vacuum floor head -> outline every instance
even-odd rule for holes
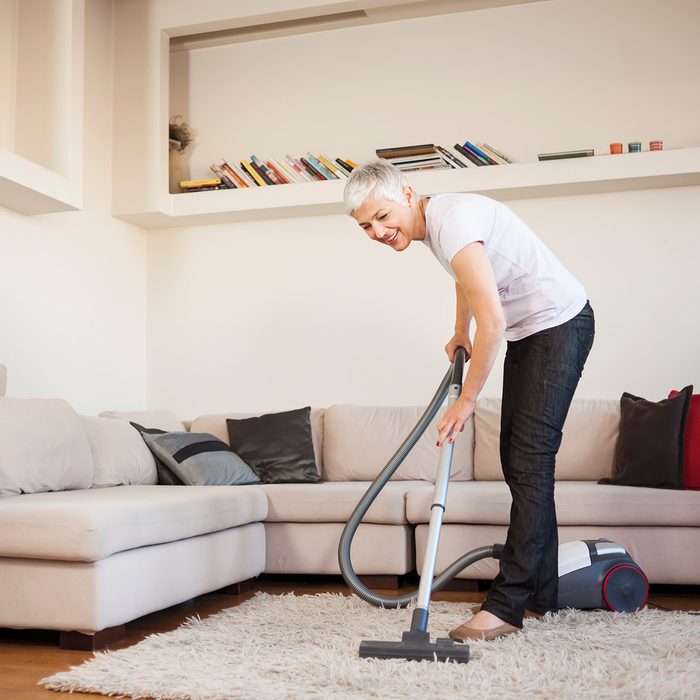
[[[429,633],[420,631],[407,631],[402,634],[402,640],[398,642],[378,641],[361,641],[359,655],[363,658],[397,659],[420,661],[435,661],[465,663],[469,662],[469,647],[463,644],[459,644],[448,638],[438,638],[435,642],[431,642]]]

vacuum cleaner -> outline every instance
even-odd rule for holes
[[[466,349],[456,348],[454,360],[430,403],[416,425],[368,489],[354,510],[341,535],[338,552],[340,569],[345,581],[353,592],[368,603],[384,608],[403,608],[415,602],[409,631],[403,632],[401,641],[361,641],[359,655],[364,658],[446,661],[465,663],[469,661],[469,647],[448,638],[437,638],[433,643],[427,630],[430,597],[464,569],[477,561],[487,558],[499,559],[503,550],[502,544],[479,547],[465,554],[450,565],[438,577],[434,576],[441,528],[445,508],[454,444],[448,440],[443,441],[440,451],[423,566],[418,590],[399,596],[386,596],[375,593],[362,584],[352,566],[350,551],[352,539],[362,519],[372,503],[422,435],[447,397],[448,408],[457,400],[461,392],[464,365],[467,359]],[[623,547],[604,539],[568,542],[559,547],[559,581],[558,608],[598,609],[603,608],[621,612],[633,612],[645,606],[648,594],[648,583],[645,575]]]

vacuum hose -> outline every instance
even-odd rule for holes
[[[370,486],[354,510],[347,523],[340,538],[338,554],[340,570],[346,583],[356,595],[375,606],[389,608],[404,608],[416,600],[418,590],[399,596],[382,596],[365,587],[355,573],[351,561],[350,552],[352,540],[361,521],[375,499],[423,434],[443,403],[451,386],[458,385],[461,390],[463,368],[467,358],[465,349],[460,347],[456,349],[453,363],[440,384],[433,398],[416,425],[390,460]],[[437,592],[448,582],[464,569],[477,561],[487,558],[500,558],[504,545],[492,545],[477,548],[465,554],[450,565],[438,576],[434,578],[431,587],[431,594]]]

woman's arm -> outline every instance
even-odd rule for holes
[[[468,357],[471,356],[472,348],[469,333],[472,317],[472,313],[458,283],[455,283],[456,303],[456,317],[455,322],[454,335],[445,347],[448,358],[450,362],[454,362],[454,353],[456,348],[462,346],[467,352]]]
[[[478,397],[492,369],[506,326],[502,308],[492,268],[482,244],[478,242],[468,244],[452,258],[451,265],[455,273],[459,290],[458,299],[458,313],[460,297],[477,322],[470,361],[459,399],[446,412],[438,424],[439,437],[438,446],[449,436],[461,431],[465,423],[472,414]]]

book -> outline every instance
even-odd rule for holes
[[[319,180],[318,175],[315,171],[309,172],[308,168],[302,163],[300,159],[293,159],[297,165],[302,171],[310,181],[315,181]]]
[[[406,172],[421,170],[436,170],[453,169],[457,166],[452,165],[441,158],[440,159],[428,161],[420,161],[413,163],[405,163],[393,164],[400,170]]]
[[[301,163],[308,173],[317,180],[326,180],[327,178],[318,171],[312,166],[308,160],[301,156],[300,161]]]
[[[484,143],[483,145],[492,152],[492,153],[506,161],[506,163],[511,164],[512,160],[505,154],[501,151],[497,150],[490,144]]]
[[[474,165],[481,166],[485,165],[485,162],[479,158],[473,153],[457,142],[453,147],[460,153],[465,156],[468,160],[474,164]]]
[[[197,186],[181,187],[182,191],[188,193],[192,192],[196,192],[216,190],[222,190],[229,189],[223,183],[218,185],[203,185]]]
[[[478,157],[484,161],[486,165],[497,165],[498,163],[487,155],[476,146],[469,141],[465,141],[463,145],[467,149],[474,153]]]
[[[338,177],[325,168],[325,166],[321,164],[315,156],[309,152],[306,156],[306,158],[311,165],[318,171],[323,175],[324,179],[336,179]]]
[[[354,169],[358,167],[356,162],[346,158],[347,159],[344,159],[346,163],[350,165],[352,169]]]
[[[293,158],[288,154],[286,154],[285,158],[290,167],[296,172],[298,176],[302,181],[307,182],[312,180],[311,176],[307,173],[301,164]]]
[[[443,157],[447,159],[461,168],[469,167],[454,155],[452,154],[446,149],[438,145],[437,148]]]
[[[240,164],[244,171],[248,173],[249,175],[254,181],[258,186],[263,186],[267,185],[267,184],[250,162],[246,160],[242,160]]]
[[[242,173],[237,172],[235,168],[227,163],[227,161],[222,159],[222,161],[219,167],[228,174],[230,178],[234,180],[236,184],[239,188],[244,188],[249,187],[248,182],[242,177]]]
[[[350,164],[348,161],[338,158],[336,158],[336,162],[341,166],[341,168],[345,169],[347,173],[351,173],[354,168]]]
[[[247,171],[239,164],[230,163],[230,166],[233,171],[240,176],[243,180],[249,187],[253,187],[257,186],[257,184]]]
[[[221,181],[218,177],[214,178],[195,180],[184,180],[180,181],[180,187],[185,188],[193,187],[216,186],[221,185]]]
[[[441,165],[445,163],[441,157],[424,158],[418,157],[417,158],[395,159],[387,159],[387,161],[398,168],[407,167],[416,167],[422,165]]]
[[[211,164],[210,168],[214,173],[228,189],[236,189],[236,184],[230,177],[221,167],[215,164]]]
[[[435,163],[421,163],[413,165],[396,166],[403,172],[409,172],[433,170],[455,169],[456,167],[442,160]]]
[[[420,144],[416,145],[395,147],[376,149],[375,153],[378,157],[387,159],[397,157],[423,155],[437,152],[434,144]]]
[[[288,164],[281,160],[276,160],[272,163],[277,166],[279,170],[283,172],[289,181],[293,183],[300,182],[304,181],[298,173]]]
[[[328,170],[335,175],[337,179],[347,178],[347,175],[339,169],[337,165],[334,164],[322,154],[318,154],[317,158],[322,165]]]
[[[499,156],[494,153],[491,149],[486,147],[483,143],[477,143],[476,146],[481,152],[486,154],[491,160],[496,161],[496,165],[508,165],[508,161],[504,160]]]
[[[275,175],[271,173],[262,161],[256,155],[251,155],[250,160],[252,167],[255,168],[268,185],[282,184]]]
[[[281,184],[288,184],[291,182],[281,170],[275,166],[275,165],[272,161],[268,160],[266,163],[267,168],[273,173],[275,174],[280,181]]]
[[[579,150],[550,153],[544,153],[538,154],[538,160],[543,161],[562,159],[594,156],[594,149],[583,149]]]

